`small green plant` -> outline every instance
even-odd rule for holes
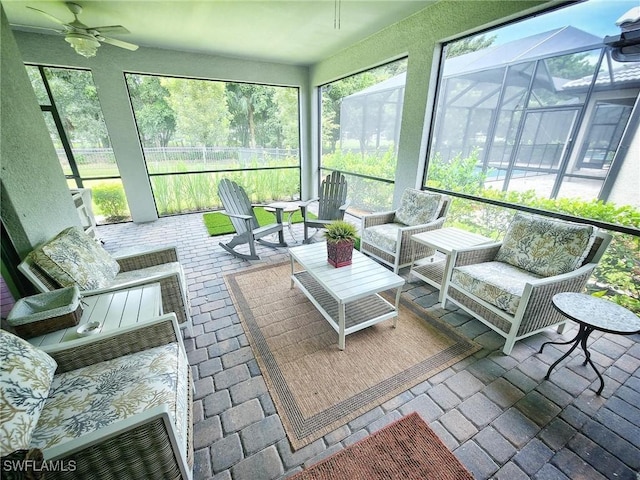
[[[127,204],[124,192],[122,186],[114,183],[102,183],[92,188],[93,200],[101,213],[106,217],[107,221],[116,221],[128,217]]]
[[[357,230],[354,225],[345,221],[339,220],[333,222],[327,226],[324,235],[328,243],[337,243],[343,241],[355,241],[357,237]]]

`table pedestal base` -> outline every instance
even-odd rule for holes
[[[600,381],[600,387],[595,394],[600,395],[604,387],[604,381],[602,376],[593,363],[590,357],[590,354],[587,348],[587,341],[589,336],[594,330],[594,328],[581,324],[580,323],[578,334],[572,339],[565,342],[557,342],[549,341],[542,344],[538,353],[542,353],[543,349],[547,344],[562,345],[567,345],[573,343],[570,349],[561,357],[552,364],[548,370],[545,379],[548,380],[552,371],[559,363],[570,355],[576,348],[580,344],[585,355],[585,360],[582,365],[585,366],[589,363],[597,375]]]

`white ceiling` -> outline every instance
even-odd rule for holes
[[[144,46],[302,65],[309,65],[324,59],[388,26],[402,20],[437,0],[205,0],[201,1],[179,0],[168,1],[80,0],[76,2],[84,8],[79,19],[90,27],[119,24],[130,30],[129,34],[109,34],[114,38]],[[45,11],[66,22],[73,20],[73,16],[62,1],[20,0],[1,0],[10,23],[53,28],[59,27],[47,17],[27,8],[26,5]],[[340,20],[340,28],[333,27],[336,20]],[[28,30],[56,34],[49,30]]]

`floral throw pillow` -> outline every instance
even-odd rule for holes
[[[119,271],[119,264],[94,240],[87,236],[80,227],[71,227],[60,232],[55,238],[33,251],[30,255],[31,260],[57,283],[63,287],[77,285],[82,290],[89,290],[103,288],[109,285]]]
[[[404,191],[399,209],[396,211],[395,220],[406,225],[412,226],[425,224],[435,220],[441,209],[442,201],[442,195],[428,193],[420,190],[408,188]]]
[[[17,450],[28,449],[31,441],[32,434],[35,428],[48,395],[57,364],[48,354],[36,348],[24,340],[4,330],[0,330],[0,416],[2,420],[0,439],[0,455],[4,456]]]
[[[580,267],[588,254],[595,239],[595,228],[591,225],[572,223],[518,212],[510,225],[495,260],[507,263],[544,277],[552,276],[570,272]]]

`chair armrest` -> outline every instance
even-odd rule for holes
[[[219,213],[220,213],[227,216],[241,219],[245,220],[249,220],[253,217],[250,215],[240,214],[236,214],[224,211],[219,211]]]
[[[61,373],[97,363],[170,343],[177,342],[184,352],[183,345],[175,314],[171,313],[132,326],[119,329],[92,337],[85,338],[64,343],[42,349],[54,358],[58,364],[57,373]]]
[[[319,201],[319,197],[314,197],[314,198],[304,201],[300,201],[299,204],[301,209],[304,208],[308,208],[308,206],[312,203]]]
[[[138,248],[129,249],[118,251],[111,255],[117,261],[120,266],[120,271],[124,272],[146,268],[167,263],[178,262],[178,256],[176,246],[160,247],[152,249],[147,249],[141,250]]]
[[[429,223],[412,226],[402,227],[398,229],[398,233],[400,236],[400,248],[396,250],[401,256],[399,263],[401,265],[411,261],[413,255],[415,252],[415,258],[423,258],[434,254],[436,252],[433,249],[423,244],[418,244],[413,246],[414,250],[413,251],[410,244],[411,236],[420,233],[440,229],[444,223],[445,218],[439,218]]]
[[[178,437],[167,405],[159,405],[148,410],[85,434],[79,437],[42,451],[46,461],[63,461],[67,465],[75,464],[75,469],[69,478],[100,478],[119,469],[124,472],[137,472],[136,478],[171,478],[178,471],[183,479],[192,478],[188,455]],[[193,447],[193,438],[187,438],[187,450]],[[114,458],[118,460],[114,469]]]
[[[454,250],[451,255],[451,266],[454,267],[482,263],[494,261],[496,255],[502,244],[502,242],[493,242],[495,243],[484,244],[457,250]]]
[[[393,223],[395,216],[395,211],[389,211],[385,212],[380,212],[366,215],[362,216],[362,228],[364,229],[373,226],[380,225],[388,223]]]
[[[518,332],[521,335],[557,324],[567,319],[560,312],[553,307],[552,299],[555,294],[563,292],[582,292],[597,264],[591,263],[583,266],[572,272],[554,276],[532,280],[526,284],[516,316],[522,318]]]

